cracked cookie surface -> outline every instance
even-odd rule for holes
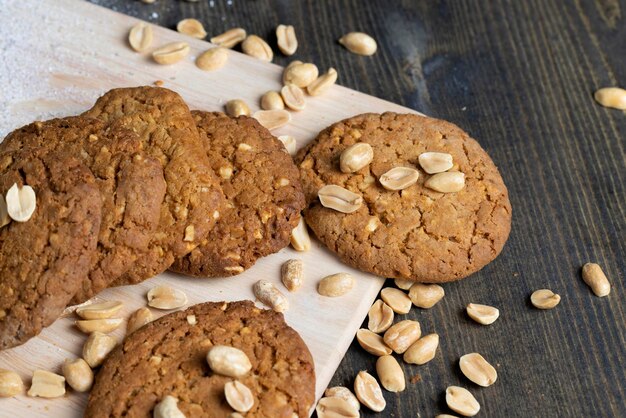
[[[198,134],[193,118],[187,106],[178,94],[168,89],[147,86],[143,87],[114,89],[99,98],[92,109],[83,114],[101,120],[111,125],[130,129],[138,134],[144,151],[161,162],[167,187],[161,208],[158,227],[149,245],[149,252],[138,259],[126,273],[115,281],[113,285],[120,285],[138,283],[165,270],[178,258],[188,253],[206,239],[216,220],[211,214],[221,209],[224,202],[223,195],[219,187],[219,181],[211,169]]]
[[[452,281],[466,277],[482,268],[500,253],[509,235],[511,222],[511,208],[506,187],[494,163],[477,142],[455,125],[441,120],[408,114],[385,113],[360,115],[337,123],[323,130],[314,141],[296,155],[308,207],[304,212],[306,222],[319,239],[349,265],[380,276],[432,283]],[[457,193],[440,193],[425,187],[424,183],[430,176],[419,166],[418,155],[428,151],[452,154],[454,165],[451,170],[465,173],[465,187]],[[329,184],[339,185],[363,196],[363,205],[356,211],[347,215],[322,206],[317,197],[318,189]],[[352,174],[342,173],[339,168],[339,158],[343,150],[358,142],[370,143],[374,151],[373,161],[367,166]],[[383,189],[378,180],[383,173],[397,166],[411,167],[419,171],[418,182],[400,192]]]
[[[130,334],[106,359],[92,389],[85,414],[86,418],[108,417],[151,418],[153,408],[163,397],[170,395],[179,399],[178,408],[188,417],[228,417],[233,411],[224,399],[224,384],[235,379],[213,373],[207,364],[206,355],[212,345],[232,346],[245,352],[253,366],[249,374],[237,379],[251,389],[254,397],[254,407],[244,416],[271,418],[307,417],[315,396],[315,378],[313,360],[305,344],[297,333],[285,323],[282,314],[257,308],[250,301],[234,302],[203,303],[162,317]],[[187,315],[195,315],[196,325],[191,325],[187,320]]]
[[[102,200],[94,176],[77,158],[63,153],[34,153],[29,150],[22,152],[5,152],[0,154],[0,193],[5,194],[15,182],[20,187],[26,184],[34,189],[36,196],[36,205],[34,213],[28,221],[22,222],[13,221],[0,229],[0,350],[20,345],[35,335],[58,318],[89,272],[95,260],[96,248],[101,219]]]
[[[297,226],[304,203],[304,199],[297,169],[281,142],[274,137],[253,118],[242,116],[233,119],[225,114],[193,111],[194,117],[212,167],[220,179],[226,202],[209,240],[175,262],[170,269],[177,272],[202,277],[220,277],[238,274],[253,265],[258,258],[277,252],[289,244],[291,231]]]
[[[0,151],[29,150],[34,153],[45,153],[57,150],[77,157],[89,168],[95,177],[103,199],[102,218],[98,240],[97,261],[72,300],[72,304],[81,303],[107,287],[130,268],[137,258],[148,251],[148,245],[157,227],[165,190],[165,182],[161,165],[155,158],[147,156],[143,151],[138,136],[129,130],[117,128],[107,128],[104,122],[88,117],[70,117],[29,124],[10,133],[0,145]]]

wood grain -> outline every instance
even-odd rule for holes
[[[467,280],[445,286],[447,297],[429,311],[413,310],[407,317],[419,320],[425,332],[439,332],[442,346],[436,358],[426,366],[403,366],[408,378],[413,380],[402,394],[385,393],[388,406],[382,416],[405,417],[431,417],[446,410],[442,394],[449,383],[469,387],[482,405],[480,417],[626,417],[624,366],[626,362],[626,308],[623,297],[626,267],[626,120],[624,112],[601,108],[593,102],[592,93],[598,86],[626,84],[626,2],[622,0],[556,0],[396,1],[320,0],[312,2],[281,0],[189,2],[157,0],[153,6],[126,0],[93,0],[99,3],[171,28],[183,17],[195,17],[203,21],[211,35],[237,25],[271,39],[277,23],[295,24],[301,44],[294,58],[338,68],[340,84],[457,123],[480,141],[498,165],[509,188],[514,211],[513,233],[499,259]],[[499,380],[490,388],[477,388],[459,374],[457,362],[460,355],[477,350],[497,367]],[[380,51],[369,59],[349,54],[335,42],[339,35],[350,30],[365,30],[377,38]],[[331,383],[350,385],[359,369],[374,371],[374,359],[353,343]],[[580,279],[580,268],[585,261],[600,262],[614,287],[609,298],[595,298]],[[489,328],[472,323],[462,311],[467,302],[490,303],[501,308],[501,318]],[[528,297],[533,290],[549,286],[563,298],[557,309],[545,312],[532,309]],[[289,59],[277,55],[276,62],[284,65]],[[378,415],[363,410],[365,418]]]

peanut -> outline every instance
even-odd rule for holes
[[[431,308],[443,298],[445,294],[443,287],[435,284],[426,284],[416,283],[409,289],[409,297],[414,305],[420,308],[427,309]]]
[[[405,390],[406,385],[404,373],[396,359],[390,355],[386,355],[378,358],[376,364],[376,371],[381,384],[385,389],[391,392],[401,392]]]
[[[252,367],[251,363],[247,355],[241,350],[234,347],[219,345],[215,345],[208,350],[207,357],[207,362],[212,371],[221,375],[235,378],[244,376],[248,374]]]
[[[287,299],[272,283],[265,280],[258,280],[253,287],[253,291],[257,299],[277,312],[285,312],[289,307],[289,303]]]
[[[458,413],[464,416],[474,416],[479,412],[480,406],[478,402],[472,394],[467,389],[456,386],[449,386],[446,390],[446,402],[449,408]]]
[[[63,365],[62,371],[69,386],[77,392],[85,392],[90,390],[93,384],[94,378],[93,372],[85,360],[81,358],[73,360],[66,359]]]
[[[346,294],[354,287],[354,278],[348,273],[338,273],[326,277],[321,280],[318,285],[318,293],[323,296],[332,297],[338,297]]]
[[[591,288],[593,292],[596,296],[601,297],[608,296],[611,290],[611,285],[607,278],[602,269],[598,264],[594,263],[586,263],[582,269],[582,277],[585,283]]]
[[[8,370],[0,369],[0,397],[12,397],[24,393],[24,385],[22,380],[20,376],[15,372]]]
[[[339,39],[339,43],[349,50],[351,52],[360,55],[368,56],[372,55],[376,52],[377,48],[377,44],[375,40],[370,35],[360,32],[352,32],[343,36]]]
[[[281,267],[281,279],[286,288],[290,291],[294,291],[298,290],[301,286],[303,282],[303,264],[302,260],[294,259],[290,259],[285,262]]]

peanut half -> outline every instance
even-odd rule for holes
[[[284,25],[280,24],[276,29],[277,44],[280,50],[284,55],[291,56],[296,52],[298,45],[297,37],[296,36],[294,27],[290,25]]]
[[[0,369],[0,397],[12,397],[24,393],[24,384],[20,376],[15,372],[3,369]]]
[[[281,279],[283,283],[288,290],[292,292],[298,290],[302,286],[303,280],[303,264],[302,260],[296,259],[290,259],[285,262],[281,267]]]
[[[88,334],[97,331],[104,333],[109,333],[113,331],[119,327],[123,323],[123,319],[119,318],[107,318],[105,319],[101,319],[79,320],[75,321],[77,328],[81,331]]]
[[[117,314],[123,307],[123,303],[119,301],[105,301],[102,302],[79,306],[75,311],[77,315],[83,319],[105,319],[110,318]]]
[[[380,293],[381,299],[391,307],[396,313],[401,314],[405,314],[409,312],[411,308],[412,304],[411,300],[407,294],[398,289],[389,287],[383,289]]]
[[[339,397],[323,397],[318,403],[316,407],[317,418],[359,418],[359,408],[355,409],[353,405],[343,398]]]
[[[409,320],[403,320],[390,327],[385,333],[383,339],[386,345],[398,354],[402,354],[421,337],[421,327],[417,321]]]
[[[408,363],[420,365],[424,364],[430,361],[434,358],[439,342],[439,335],[432,333],[421,338],[411,345],[404,354],[403,357],[404,361]]]
[[[132,49],[138,52],[142,52],[147,50],[151,46],[153,39],[153,31],[151,26],[143,22],[139,22],[131,28],[128,36],[128,40],[130,45]]]
[[[468,417],[476,415],[480,409],[480,405],[473,395],[466,389],[458,386],[449,386],[446,390],[446,402],[449,408],[455,412]]]
[[[338,297],[346,294],[354,287],[354,278],[348,273],[339,273],[327,276],[318,283],[318,293],[323,296],[332,297]]]
[[[248,55],[267,62],[271,62],[273,58],[273,52],[271,48],[265,40],[256,35],[250,35],[246,37],[241,46],[244,53]]]
[[[414,281],[398,279],[394,279],[394,284],[400,289],[405,290],[409,290],[415,283]]]
[[[93,368],[100,366],[111,351],[116,347],[117,343],[116,339],[103,333],[97,331],[90,334],[83,347],[82,354],[83,359],[87,362],[90,367]]]
[[[284,103],[289,109],[299,111],[304,109],[306,104],[303,90],[299,87],[293,84],[288,84],[283,86],[281,90],[281,96]]]
[[[445,292],[442,286],[434,284],[428,284],[416,283],[409,289],[409,297],[414,305],[420,308],[427,309],[431,308],[445,296]]]
[[[368,313],[368,329],[375,333],[380,333],[386,331],[393,324],[394,316],[394,311],[382,300],[378,299],[371,307]]]
[[[426,152],[419,155],[418,160],[422,168],[426,173],[430,174],[434,174],[444,172],[448,170],[453,167],[453,159],[452,155],[448,153],[434,152]]]
[[[153,418],[186,418],[184,414],[180,410],[177,405],[178,399],[172,396],[166,395],[160,402],[155,405],[153,412]]]
[[[290,240],[292,246],[296,251],[305,252],[310,250],[311,246],[311,242],[307,227],[303,217],[301,217],[297,226],[292,230]]]
[[[385,389],[391,392],[401,392],[405,390],[406,385],[404,373],[396,359],[390,355],[386,355],[378,358],[376,364],[376,371],[381,384]]]
[[[424,184],[426,187],[441,193],[452,193],[461,191],[465,185],[465,177],[464,173],[458,172],[443,172],[435,174],[428,178]]]
[[[209,366],[213,372],[221,375],[235,378],[242,377],[248,374],[252,367],[251,363],[246,353],[241,350],[234,347],[219,345],[215,345],[209,349],[206,359]]]
[[[244,40],[247,36],[246,31],[242,28],[233,28],[219,35],[215,36],[210,39],[211,43],[221,46],[225,48],[232,48],[236,45]]]
[[[26,395],[33,397],[54,398],[63,396],[66,392],[65,387],[65,378],[57,374],[43,370],[36,370],[33,374],[31,386]]]
[[[173,43],[167,44],[153,51],[152,54],[154,61],[159,64],[166,65],[170,65],[179,62],[189,54],[190,50],[189,44],[185,42],[175,42]]]
[[[369,353],[377,356],[388,355],[392,353],[392,349],[385,344],[383,338],[379,335],[372,332],[366,329],[359,329],[357,332],[356,337],[359,344],[365,350]]]
[[[323,94],[333,86],[336,82],[338,77],[338,73],[335,69],[331,67],[326,73],[320,76],[314,81],[310,83],[307,87],[307,91],[309,95],[313,96],[317,96]]]
[[[7,212],[10,218],[18,222],[25,222],[29,220],[33,214],[36,208],[36,196],[35,192],[31,186],[24,185],[20,188],[15,182],[7,192],[5,199]]]
[[[601,297],[608,296],[611,290],[611,285],[607,278],[602,269],[598,264],[594,263],[586,263],[582,269],[582,277],[585,283],[591,288],[593,292],[596,296]]]
[[[285,105],[280,93],[273,91],[269,91],[262,95],[260,103],[261,109],[266,110],[280,110],[284,109]]]
[[[407,167],[395,167],[386,172],[379,177],[379,181],[385,189],[394,191],[406,189],[416,183],[419,177],[419,172],[413,168]]]
[[[478,353],[470,353],[461,357],[459,363],[462,373],[470,380],[480,386],[487,387],[495,383],[497,376],[497,372],[494,367],[490,364]]]
[[[177,32],[199,39],[204,39],[207,34],[202,24],[199,20],[191,18],[187,18],[189,19],[184,19],[178,22],[177,27]]]
[[[323,394],[327,397],[335,397],[340,398],[348,402],[352,408],[356,411],[360,411],[360,404],[358,400],[351,390],[346,387],[342,386],[334,386],[336,387],[327,388]]]
[[[293,156],[296,152],[297,147],[297,143],[296,139],[292,136],[288,135],[280,135],[282,136],[278,136],[278,138],[283,144],[286,150],[289,154]]]
[[[370,144],[361,142],[359,142],[350,146],[343,151],[340,156],[340,170],[344,173],[353,173],[367,166],[372,162],[374,155],[373,149]]]
[[[78,358],[74,360],[66,359],[63,365],[62,371],[69,386],[77,392],[85,392],[90,390],[93,384],[94,379],[94,375],[92,370],[85,360],[81,358]]]
[[[257,299],[264,304],[277,312],[285,312],[289,307],[289,303],[287,299],[271,282],[264,280],[258,280],[253,287],[253,292]]]
[[[375,378],[365,371],[360,371],[355,379],[354,388],[356,395],[360,402],[373,411],[378,412],[383,411],[386,406],[386,402],[383,396],[381,388]]]
[[[228,403],[235,411],[243,413],[248,412],[254,406],[254,397],[251,390],[244,384],[238,381],[226,382],[224,389],[225,397]]]
[[[232,117],[236,117],[244,115],[245,116],[250,116],[250,110],[246,102],[240,99],[232,99],[227,102],[225,106],[226,113]]]
[[[359,55],[370,56],[376,52],[377,48],[377,44],[373,37],[365,33],[359,32],[351,32],[339,38],[339,43],[351,52]]]
[[[536,308],[541,309],[551,309],[555,307],[559,304],[561,299],[559,295],[554,293],[548,289],[539,289],[532,293],[530,298],[532,303]]]
[[[615,87],[606,87],[598,90],[594,93],[594,98],[601,106],[613,108],[620,110],[626,110],[626,90],[621,88]]]
[[[467,305],[466,309],[468,316],[476,322],[485,325],[490,325],[498,319],[499,315],[499,310],[496,308],[491,306],[471,303]]]
[[[153,320],[153,315],[149,308],[140,308],[130,315],[127,325],[127,335],[135,331]]]
[[[323,206],[344,213],[350,213],[354,212],[360,208],[363,202],[363,198],[359,195],[348,190],[340,186],[334,185],[327,185],[318,190],[318,196],[322,205]]]
[[[316,65],[309,63],[303,63],[299,61],[295,61],[291,63],[284,69],[282,79],[284,85],[293,84],[301,88],[305,88],[312,84],[318,77],[319,71]]]
[[[147,293],[148,305],[156,309],[167,310],[177,309],[182,307],[187,304],[188,301],[185,293],[177,289],[175,289],[165,285],[161,285],[154,287]]]
[[[286,125],[291,121],[291,117],[290,113],[285,110],[279,109],[273,110],[260,110],[254,113],[253,117],[264,127],[270,131],[282,127]]]
[[[202,70],[207,71],[213,71],[223,67],[226,63],[228,59],[228,53],[226,48],[221,47],[216,47],[208,50],[199,55],[196,59],[196,66]]]

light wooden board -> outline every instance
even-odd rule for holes
[[[155,46],[183,39],[191,44],[192,52],[185,61],[169,67],[154,64],[147,54],[136,54],[126,44],[128,29],[138,20],[81,1],[73,0],[22,0],[5,3],[0,18],[0,45],[4,63],[0,64],[0,81],[4,90],[0,99],[0,135],[34,120],[79,113],[90,107],[97,97],[110,88],[151,84],[162,79],[167,87],[179,92],[193,109],[221,110],[225,101],[234,98],[244,98],[256,111],[260,96],[269,89],[280,89],[281,67],[231,51],[227,66],[216,72],[201,72],[193,63],[195,55],[211,46],[207,42],[191,39],[167,29],[155,27]],[[126,304],[122,314],[125,318],[136,309],[146,305],[145,293],[153,286],[165,283],[185,291],[191,304],[210,301],[254,299],[251,289],[253,283],[262,278],[279,284],[280,265],[287,259],[297,257],[304,261],[307,281],[301,290],[288,296],[292,308],[285,314],[287,322],[302,335],[315,358],[318,397],[328,383],[382,285],[383,280],[348,268],[315,241],[312,250],[306,253],[298,253],[289,248],[259,261],[253,268],[234,278],[211,280],[192,279],[169,273],[162,274],[139,285],[110,289],[101,293],[97,298],[121,300]],[[305,111],[292,114],[292,124],[273,133],[295,135],[300,147],[313,138],[324,127],[343,118],[366,112],[398,111],[407,113],[411,110],[336,85],[324,96],[308,99]],[[59,372],[63,359],[78,356],[86,336],[74,329],[72,316],[58,320],[38,337],[19,347],[0,353],[0,367],[18,371],[29,386],[33,369],[43,369]],[[23,396],[0,400],[0,416],[59,417],[80,417],[86,402],[86,395],[69,392],[63,399],[45,400]],[[341,271],[351,272],[359,280],[350,294],[340,298],[323,298],[316,293],[316,283],[321,277]],[[113,334],[120,340],[125,331],[119,330]]]

